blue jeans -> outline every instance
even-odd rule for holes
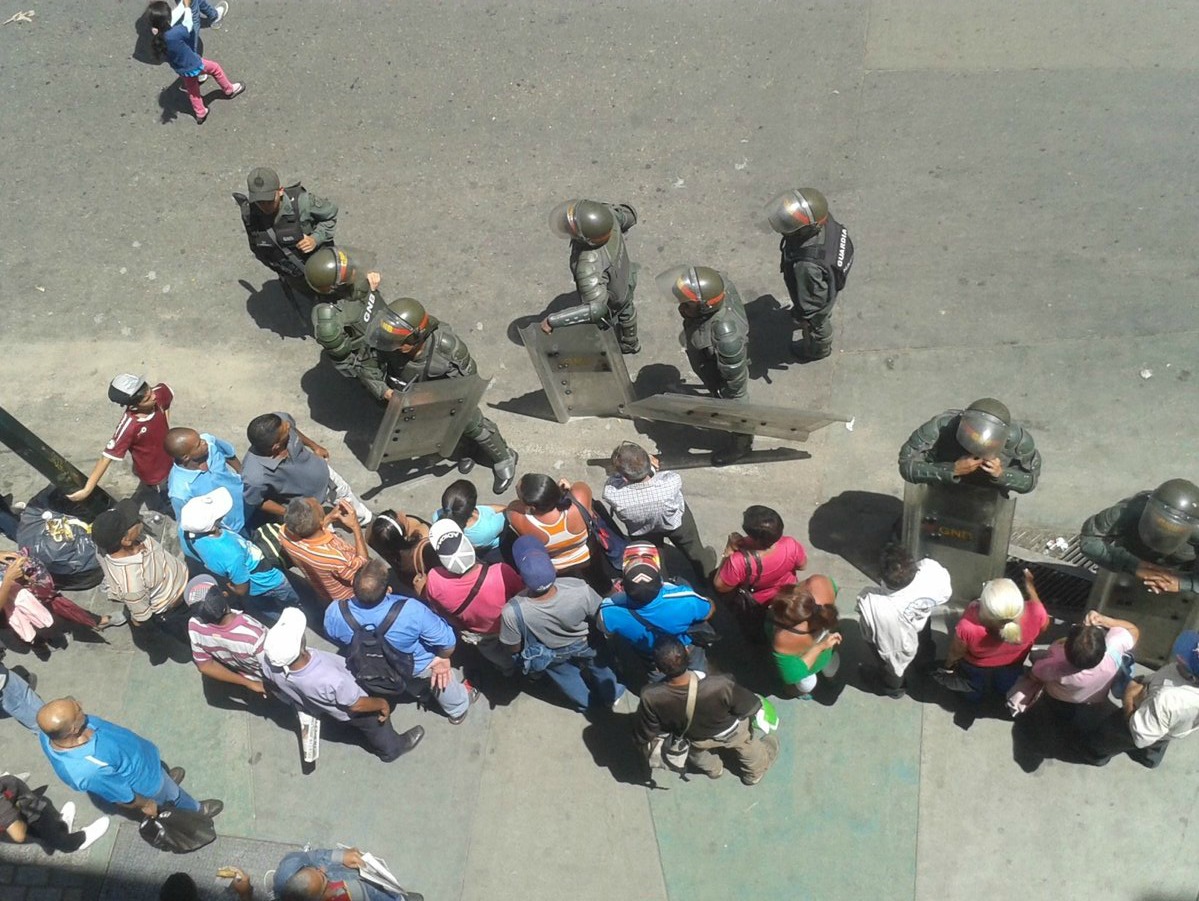
[[[611,668],[598,662],[596,649],[591,647],[585,639],[560,649],[554,649],[555,660],[545,671],[546,676],[564,693],[578,711],[583,712],[591,706],[611,706],[626,691]]]
[[[9,670],[0,667],[6,677],[5,683],[0,692],[0,710],[15,719],[28,729],[36,733],[39,731],[36,720],[37,714],[44,703],[23,678]]]
[[[993,693],[1004,699],[1022,674],[1024,667],[1024,661],[1007,666],[989,667],[980,667],[961,660],[957,665],[957,669],[970,683],[972,690],[962,696],[970,702],[979,702],[989,693]]]
[[[162,785],[155,794],[148,796],[160,806],[168,805],[181,809],[196,811],[200,811],[200,804],[194,799],[163,771],[162,778]]]
[[[253,607],[249,612],[256,615],[264,622],[269,625],[274,624],[285,607],[300,607],[300,599],[295,589],[285,577],[281,584],[264,592],[248,595],[247,600]]]

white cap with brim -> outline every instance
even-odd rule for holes
[[[306,627],[306,617],[301,609],[294,607],[286,607],[277,622],[267,630],[263,650],[269,663],[276,667],[287,667],[301,655]]]
[[[178,524],[183,531],[197,534],[210,532],[218,521],[231,510],[233,502],[232,496],[227,488],[221,487],[209,493],[192,498],[184,504],[180,513]]]
[[[458,575],[468,572],[476,563],[475,550],[456,522],[443,518],[436,521],[430,528],[429,539],[443,567],[451,573]]]

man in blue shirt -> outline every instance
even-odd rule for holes
[[[87,716],[75,698],[67,697],[47,702],[37,714],[41,746],[55,772],[71,788],[93,794],[111,803],[139,810],[147,817],[156,816],[161,805],[201,812],[213,818],[223,810],[223,802],[214,799],[198,802],[180,787],[185,771],[181,768],[166,769],[154,744],[130,731],[95,716]]]
[[[615,636],[629,645],[644,662],[651,681],[656,682],[664,678],[653,663],[654,647],[665,638],[674,638],[690,648],[690,670],[702,672],[707,668],[704,649],[694,644],[688,630],[697,623],[706,622],[714,613],[714,604],[688,587],[664,583],[661,577],[659,551],[653,544],[639,542],[628,545],[625,551],[621,591],[602,602],[595,622],[606,636]]]
[[[329,639],[344,647],[350,644],[354,633],[341,611],[343,603],[360,627],[371,630],[381,624],[395,603],[404,605],[384,638],[397,650],[412,657],[414,675],[421,684],[427,679],[435,699],[453,726],[463,722],[478,692],[452,668],[450,660],[456,644],[456,636],[449,624],[418,600],[388,592],[389,566],[381,560],[373,559],[360,570],[354,580],[355,597],[348,601],[331,603],[325,610],[324,629]]]
[[[233,499],[233,505],[222,521],[227,529],[247,537],[241,473],[242,466],[231,444],[212,435],[189,428],[172,428],[165,435],[164,448],[174,461],[168,479],[168,495],[178,523],[184,504],[192,498],[206,494],[220,487],[228,489]]]
[[[274,875],[273,884],[274,896],[279,899],[305,899],[344,898],[368,901],[423,901],[424,896],[415,892],[404,890],[398,894],[384,889],[361,878],[358,872],[363,865],[361,852],[354,848],[344,849],[316,849],[289,853],[280,861]]]
[[[192,498],[181,509],[179,524],[183,545],[191,555],[200,560],[206,569],[221,580],[223,588],[231,594],[254,602],[253,614],[269,623],[274,623],[283,609],[299,605],[299,597],[280,569],[267,561],[258,547],[237,533],[224,527],[223,520],[233,506],[233,499],[228,489],[221,487],[207,494]]]

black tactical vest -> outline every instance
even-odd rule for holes
[[[239,206],[246,231],[254,254],[262,263],[278,273],[289,277],[303,279],[306,255],[295,249],[295,245],[304,237],[300,216],[299,198],[304,192],[303,186],[298,184],[284,189],[291,203],[290,212],[284,213],[282,207],[274,218],[262,213],[241,194],[233,195]]]

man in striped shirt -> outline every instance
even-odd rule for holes
[[[241,686],[256,694],[267,696],[263,683],[262,652],[267,628],[247,613],[231,611],[226,597],[219,589],[215,579],[207,574],[190,580],[186,596],[191,618],[188,623],[188,635],[194,664],[203,676],[218,682]]]
[[[92,527],[92,537],[100,553],[98,559],[105,576],[106,591],[110,600],[124,604],[135,627],[151,625],[181,641],[185,640],[186,616],[183,594],[188,576],[186,564],[180,559],[169,554],[158,541],[146,533],[134,499],[126,499],[96,517]]]
[[[368,546],[354,509],[346,499],[338,500],[331,513],[325,514],[319,502],[314,497],[292,498],[286,509],[282,539],[283,548],[292,562],[302,570],[316,593],[325,603],[351,599],[354,595],[353,578],[369,559]],[[350,532],[354,539],[353,547],[337,535],[332,527],[335,523]]]

